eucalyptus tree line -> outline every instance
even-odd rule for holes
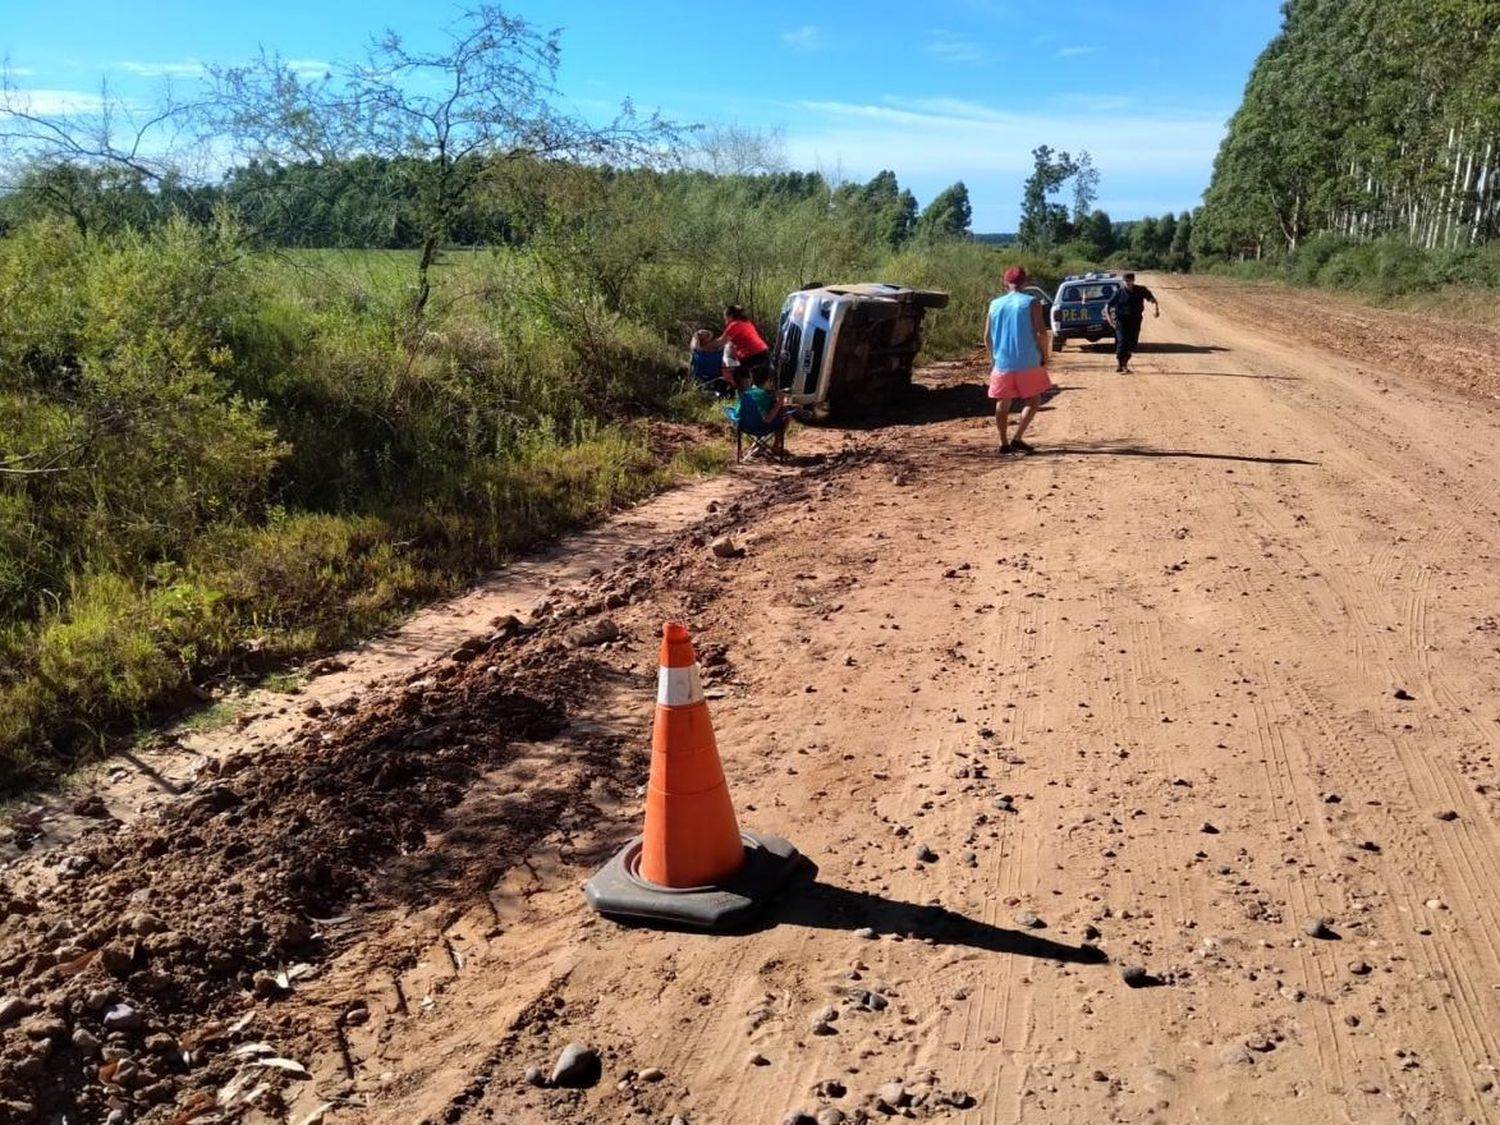
[[[1500,0],[1286,0],[1283,27],[1258,59],[1220,149],[1194,234],[1194,251],[1252,257],[1294,251],[1310,234],[1327,231],[1357,240],[1396,235],[1424,248],[1458,248],[1500,238]]]

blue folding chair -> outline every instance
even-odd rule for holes
[[[775,458],[773,439],[785,428],[793,412],[789,411],[775,421],[768,424],[750,400],[742,395],[736,406],[725,406],[724,412],[734,431],[737,464],[759,452]],[[744,441],[747,436],[752,442],[748,455],[744,448]]]

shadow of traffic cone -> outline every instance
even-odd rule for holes
[[[696,659],[686,627],[674,622],[664,625],[644,833],[629,843],[585,885],[588,903],[602,914],[670,925],[716,930],[735,928],[763,907],[784,883],[806,865],[805,859],[786,840],[740,830],[724,777]]]

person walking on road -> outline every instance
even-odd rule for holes
[[[1145,303],[1149,301],[1153,306],[1155,318],[1160,316],[1159,305],[1154,295],[1147,287],[1135,284],[1135,273],[1128,272],[1122,275],[1123,284],[1107,301],[1104,312],[1105,318],[1114,331],[1117,362],[1117,374],[1130,373],[1129,362],[1139,342]]]
[[[1021,291],[1028,281],[1025,269],[1015,264],[1004,273],[1006,292],[993,300],[989,306],[985,327],[985,346],[991,358],[991,372],[988,395],[996,404],[996,423],[999,436],[999,453],[1032,453],[1034,448],[1022,439],[1040,404],[1041,397],[1052,385],[1046,369],[1050,341],[1047,321],[1041,306],[1032,295]],[[1008,434],[1012,400],[1022,400],[1026,407],[1012,439]]]

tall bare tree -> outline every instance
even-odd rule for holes
[[[415,158],[412,167],[419,180],[421,240],[413,307],[418,319],[431,296],[431,270],[452,234],[456,217],[484,178],[503,162],[520,158],[639,163],[665,160],[675,151],[676,129],[656,115],[641,117],[627,101],[610,121],[600,124],[560,108],[555,82],[560,56],[558,31],[545,32],[494,4],[471,8],[450,26],[447,45],[429,52],[411,48],[392,30],[376,38],[361,61],[335,65],[322,75],[306,77],[278,55],[264,54],[248,66],[210,68],[217,133],[234,139],[243,156],[281,161],[348,159],[363,154]]]

